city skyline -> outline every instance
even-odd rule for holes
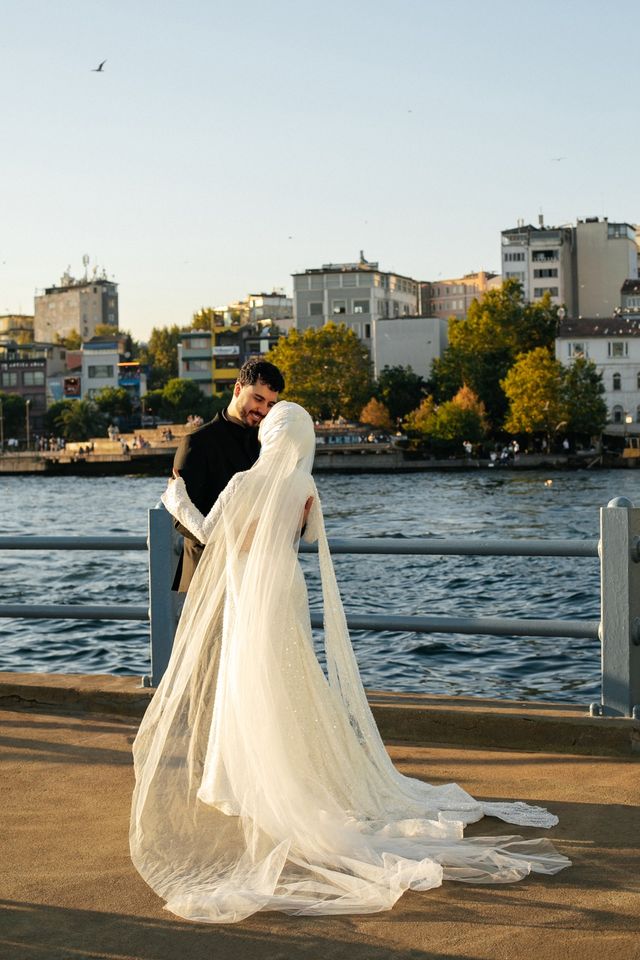
[[[282,0],[267,8],[253,1],[214,6],[199,0],[179,4],[66,2],[61,10],[38,1],[8,4],[3,16],[4,51],[0,70],[13,107],[6,119],[0,264],[0,313],[33,313],[34,290],[56,284],[68,266],[80,277],[84,253],[119,283],[121,327],[144,339],[153,326],[188,323],[194,311],[276,288],[292,291],[291,274],[327,263],[357,260],[361,250],[382,269],[429,281],[484,269],[500,272],[500,232],[519,221],[558,225],[591,216],[638,223],[635,156],[640,135],[632,122],[638,67],[633,49],[638,6],[623,0],[605,13],[596,2],[555,4],[547,0],[517,11],[504,0],[477,6],[470,2],[327,2],[322,9]]]

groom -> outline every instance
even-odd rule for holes
[[[232,400],[227,408],[216,415],[213,420],[185,436],[179,446],[174,459],[173,468],[184,480],[189,498],[205,517],[234,473],[247,470],[256,462],[259,453],[258,426],[277,401],[279,393],[284,389],[284,379],[277,367],[259,357],[252,357],[243,364],[234,387]],[[187,592],[204,547],[189,531],[176,521],[176,529],[184,536],[184,546],[178,564],[172,589],[181,593]]]

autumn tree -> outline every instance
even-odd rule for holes
[[[343,325],[328,323],[318,329],[310,328],[301,333],[293,329],[286,338],[282,337],[268,355],[268,360],[278,366],[285,378],[286,388],[283,397],[303,405],[314,418],[335,418],[341,415],[347,418],[356,419],[371,392],[370,360],[369,353],[352,330]]]
[[[508,414],[504,426],[508,432],[529,434],[540,433],[545,435],[549,444],[555,432],[567,428],[568,410],[564,386],[564,375],[562,365],[554,357],[547,347],[539,347],[534,350],[520,355],[501,383],[509,404]]]
[[[361,423],[374,427],[389,430],[393,428],[393,424],[388,410],[386,406],[373,396],[362,410],[359,419]]]
[[[426,384],[422,377],[412,371],[411,366],[404,367],[399,365],[390,367],[386,365],[378,376],[375,393],[376,398],[385,405],[393,422],[401,420],[418,407],[425,393]]]
[[[449,322],[449,344],[442,357],[434,362],[430,382],[436,400],[441,402],[452,398],[459,388],[465,384],[471,387],[485,405],[489,421],[493,427],[500,427],[507,411],[508,402],[501,384],[518,356],[536,349],[552,347],[557,329],[557,307],[553,305],[549,293],[535,303],[525,303],[521,284],[517,280],[509,279],[498,289],[488,291],[481,300],[472,303],[465,318],[452,318]]]
[[[435,403],[432,396],[426,396],[415,410],[412,411],[406,416],[403,424],[405,429],[409,434],[423,438],[429,436],[433,425],[435,414]]]

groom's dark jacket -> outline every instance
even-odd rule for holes
[[[222,491],[235,473],[249,469],[258,458],[260,448],[257,428],[243,427],[228,420],[220,412],[214,419],[184,437],[179,446],[174,459],[174,467],[184,479],[189,498],[205,517]],[[187,590],[204,548],[191,532],[175,520],[175,527],[184,536],[184,545],[174,579],[173,589],[182,592]]]

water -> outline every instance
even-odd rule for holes
[[[317,478],[329,535],[345,537],[426,536],[501,538],[598,538],[598,508],[617,494],[637,501],[640,475],[633,471],[504,473],[356,475],[321,475]],[[596,559],[359,556],[336,556],[335,565],[347,612],[599,619],[599,573]],[[599,698],[599,650],[597,641],[553,639],[476,637],[363,631],[352,636],[365,685],[370,688],[441,694],[586,702]],[[100,478],[54,478],[36,477],[0,478],[0,533],[7,534],[71,535],[145,534],[146,510],[157,501],[166,481],[157,477]],[[142,675],[149,671],[147,623],[0,620],[0,640],[4,670]],[[1,602],[141,604],[147,603],[147,553],[27,552],[0,552]],[[312,606],[320,606],[316,557],[301,558],[308,580]]]

